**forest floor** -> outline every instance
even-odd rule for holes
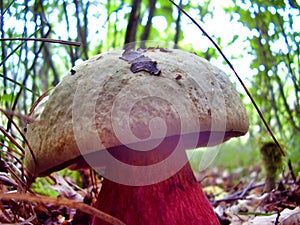
[[[233,224],[234,225],[245,225],[256,224],[261,225],[286,224],[300,224],[300,185],[300,180],[293,180],[290,174],[280,178],[275,189],[268,193],[264,192],[264,181],[258,181],[260,170],[258,167],[248,168],[248,175],[243,177],[239,171],[231,172],[223,168],[212,167],[196,175],[220,220],[221,225]],[[44,190],[45,193],[52,195],[50,190],[55,191],[58,195],[50,197],[40,194],[34,193],[29,190],[22,189],[11,177],[9,173],[2,164],[0,176],[0,224],[43,224],[48,225],[58,224],[69,225],[67,224],[79,225],[90,224],[92,215],[96,215],[91,206],[101,186],[101,179],[93,173],[91,175],[89,170],[78,173],[80,184],[71,176],[62,175],[61,173],[55,173],[51,177],[45,178],[43,182],[35,185],[34,189]],[[45,184],[44,181],[51,184]]]
[[[287,225],[296,224],[300,224],[300,208],[298,207],[300,204],[300,180],[292,179],[288,174],[277,182],[276,188],[269,192],[264,191],[265,184],[264,180],[259,181],[261,169],[258,166],[253,168],[248,168],[248,175],[241,177],[239,171],[231,173],[224,169],[213,168],[204,172],[199,175],[202,184],[207,195],[211,201],[216,213],[221,221],[221,225],[231,224],[236,225],[249,225],[253,224],[262,225],[268,225],[283,224]]]
[[[204,190],[220,220],[221,225],[231,224],[235,225],[266,224],[300,224],[300,185],[300,180],[292,181],[289,175],[277,183],[276,189],[268,193],[264,193],[264,182],[258,182],[257,179],[260,168],[249,168],[248,176],[241,178],[239,171],[232,173],[223,168],[211,168],[201,173],[197,173],[196,176],[203,186]],[[47,225],[60,224],[66,225],[70,224],[77,225],[89,224],[94,213],[91,209],[82,204],[78,204],[78,202],[83,202],[87,205],[92,205],[96,195],[101,186],[101,179],[93,174],[92,177],[88,170],[80,174],[81,184],[84,188],[78,186],[72,177],[67,177],[57,173],[50,177],[47,182],[52,183],[49,187],[45,185],[44,189],[54,190],[58,195],[54,197],[49,197],[35,193],[25,194],[25,190],[15,189],[17,184],[12,180],[9,179],[9,175],[1,171],[0,180],[0,212],[0,224],[43,224]],[[43,184],[39,184],[39,188],[43,188]]]

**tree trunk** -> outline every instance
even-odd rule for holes
[[[132,10],[129,17],[129,20],[126,32],[125,40],[125,44],[126,44],[137,41],[136,40],[136,33],[139,21],[140,16],[140,12],[141,0],[133,0],[132,3]]]
[[[149,0],[149,13],[147,23],[145,27],[141,36],[141,42],[142,40],[141,47],[141,48],[145,48],[146,47],[145,42],[146,41],[148,40],[150,33],[152,23],[152,19],[154,15],[155,11],[155,8],[156,0]]]

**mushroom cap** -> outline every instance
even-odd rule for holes
[[[202,58],[193,53],[175,49],[169,50],[156,48],[144,50],[142,54],[157,63],[160,74],[154,74],[144,71],[132,73],[131,63],[121,58],[123,51],[117,50],[98,55],[74,67],[53,90],[48,99],[37,106],[32,115],[37,121],[28,124],[26,136],[33,151],[36,163],[28,150],[25,159],[26,167],[33,176],[46,175],[56,170],[61,169],[73,163],[84,154],[88,154],[97,151],[126,145],[135,150],[150,150],[166,137],[185,137],[182,141],[184,148],[192,148],[215,145],[234,137],[241,136],[248,131],[249,124],[248,117],[239,95],[225,73]]]

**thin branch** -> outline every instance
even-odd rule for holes
[[[14,83],[14,84],[19,86],[25,90],[26,90],[32,93],[33,95],[37,96],[41,95],[39,93],[35,92],[29,88],[28,88],[22,84],[13,79],[9,78],[10,77],[5,77],[4,75],[0,73],[0,77],[1,77],[5,80],[7,80],[13,83]]]
[[[39,49],[38,50],[35,54],[31,67],[26,70],[25,73],[25,78],[24,76],[22,84],[25,86],[31,70],[34,68],[35,63],[38,59],[38,57],[44,46],[45,42],[42,42]],[[12,111],[15,111],[16,107],[17,107],[18,101],[20,97],[23,90],[22,88],[21,88],[16,95],[15,98],[14,102],[11,108]],[[50,33],[51,31],[51,26],[49,26],[49,29],[45,35],[46,38]],[[12,121],[8,121],[7,129],[8,128],[10,128],[11,122]],[[43,32],[43,28],[41,31]],[[22,45],[21,43],[20,45]]]
[[[289,158],[288,162],[287,162],[290,173],[291,176],[294,183],[298,182],[297,181],[296,175],[295,175],[292,164],[290,159]]]
[[[57,44],[70,45],[74,46],[79,47],[81,46],[81,42],[76,42],[61,40],[57,39],[41,38],[0,38],[0,41],[37,41],[44,42],[53,43]]]
[[[7,8],[7,9],[4,9],[4,3],[5,2],[1,1],[0,6],[1,13],[0,22],[0,28],[1,38],[3,38],[5,37],[4,24],[4,15],[6,11],[12,4],[14,2],[11,2]],[[2,42],[4,43],[1,43],[1,59],[3,63],[2,71],[5,78],[6,76],[7,78],[7,68],[5,62],[7,52],[6,49],[6,43]],[[7,83],[5,79],[4,78],[3,85],[4,85],[3,94],[6,95],[7,93],[7,89],[6,91],[7,85]],[[0,62],[0,66],[2,66],[1,64]],[[7,103],[6,104],[7,106]]]
[[[83,44],[84,42],[83,46],[83,50],[85,58],[86,59],[88,59],[89,58],[88,53],[88,40],[87,42],[88,34],[88,16],[87,16],[89,12],[89,7],[90,3],[89,1],[85,4],[85,8],[83,10],[83,22],[84,20],[83,29]]]
[[[24,120],[28,123],[31,123],[39,121],[29,116],[25,115],[24,115],[21,113],[19,113],[9,110],[0,108],[0,112],[4,113],[9,119],[10,117],[15,116],[22,120]],[[19,127],[17,126],[16,127],[19,131]],[[20,133],[22,133],[21,131]]]
[[[271,97],[270,95],[271,100],[270,98],[270,103],[273,108],[274,114],[278,125],[278,129],[281,130],[282,130],[282,125],[279,114],[279,110],[276,103],[276,98],[275,94],[274,87],[271,83],[271,80],[269,76],[267,74],[266,76],[268,80],[268,88],[270,92]]]
[[[45,64],[50,67],[53,73],[53,78],[52,85],[55,86],[59,83],[59,74],[56,69],[52,59],[52,57],[46,57],[51,55],[51,53],[50,48],[49,50],[47,43],[46,45],[45,43],[43,51],[44,50],[42,54],[44,55]]]
[[[36,196],[27,194],[13,193],[0,193],[0,200],[13,200],[11,199],[22,201],[36,202],[37,203],[48,204],[61,205],[80,210],[81,211],[90,215],[97,217],[106,222],[110,224],[117,225],[126,225],[122,221],[91,206],[81,202],[76,202],[68,199],[60,198],[56,198],[45,196]]]
[[[285,41],[286,47],[288,50],[288,54],[285,55],[287,62],[286,64],[293,82],[295,90],[295,95],[297,100],[299,100],[299,96],[298,94],[300,90],[299,89],[299,83],[297,80],[297,78],[292,68],[293,61],[292,60],[290,57],[290,54],[293,52],[288,40],[288,36],[284,27],[284,24],[280,22],[280,16],[278,12],[278,9],[276,9],[276,13],[277,19],[281,29],[281,31]],[[297,44],[296,40],[294,40],[295,44]]]
[[[7,11],[13,4],[13,3],[16,1],[12,0],[8,5],[5,10],[2,4],[3,4],[3,1],[1,1],[1,21],[3,17],[4,19],[4,15]]]
[[[276,80],[278,85],[279,92],[282,98],[284,107],[285,107],[285,111],[287,112],[288,116],[288,118],[294,128],[295,129],[299,130],[300,129],[297,125],[294,119],[294,117],[291,110],[285,94],[284,91],[284,87],[278,74],[277,73],[278,68],[279,67],[275,66],[276,68],[276,72],[274,74]]]
[[[182,12],[199,28],[202,32],[211,42],[221,55],[234,73],[237,78],[245,91],[247,95],[250,99],[252,103],[260,117],[264,125],[268,131],[276,145],[279,151],[281,152],[282,156],[286,156],[285,152],[284,151],[279,143],[276,138],[268,124],[265,119],[262,112],[261,112],[254,99],[248,90],[246,86],[236,71],[231,63],[222,51],[218,45],[202,27],[189,15],[186,11],[171,0],[169,0],[170,2],[178,8],[179,8],[181,12]]]
[[[116,11],[115,14],[114,30],[113,40],[112,43],[112,47],[115,48],[116,48],[117,42],[119,40],[118,35],[118,30],[117,25],[119,22],[119,18],[118,11]]]
[[[12,143],[23,153],[21,154],[25,154],[26,150],[10,135],[11,134],[6,131],[5,130],[4,128],[0,127],[0,132],[4,134],[3,135],[9,139],[11,143]]]
[[[19,48],[21,48],[24,43],[24,41],[21,43],[15,48],[7,55],[6,55],[2,61],[1,63],[0,61],[0,66],[5,65],[6,60],[12,56]],[[3,46],[3,43],[6,43],[3,41],[8,41],[12,39],[16,39],[14,38],[0,38],[0,42],[1,42]],[[36,33],[40,31],[40,29],[36,30],[31,36],[30,34],[30,37],[36,34]],[[5,72],[4,75],[6,75]],[[3,59],[3,54],[2,57]]]

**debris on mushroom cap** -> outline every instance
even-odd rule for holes
[[[142,71],[150,72],[149,73],[157,76],[160,74],[160,70],[158,69],[157,68],[157,63],[156,61],[152,61],[149,57],[144,56],[142,53],[148,50],[146,49],[138,49],[136,52],[134,49],[130,48],[125,50],[120,58],[121,59],[123,59],[131,64],[130,70],[134,73]]]
[[[166,51],[152,49],[142,51],[143,55],[157,63],[157,68],[160,72],[160,76],[152,76],[146,70],[134,73],[130,70],[130,64],[125,60],[120,59],[122,51],[118,50],[102,54],[94,57],[73,68],[74,73],[70,72],[55,88],[44,106],[43,112],[39,114],[39,122],[28,124],[27,137],[37,160],[37,166],[33,161],[30,153],[26,154],[26,167],[34,175],[46,174],[60,168],[64,167],[81,156],[77,143],[79,139],[90,152],[135,142],[141,142],[173,136],[194,134],[199,140],[193,147],[218,144],[234,136],[241,136],[247,132],[249,125],[247,114],[240,98],[234,87],[223,72],[205,60],[192,53],[174,49]],[[209,142],[202,139],[201,135],[206,132],[208,134],[215,132],[224,133],[221,139]],[[99,140],[93,139],[96,133]],[[77,135],[75,139],[74,133],[77,128]],[[78,137],[78,129],[82,130]],[[127,136],[130,131],[132,135]]]

